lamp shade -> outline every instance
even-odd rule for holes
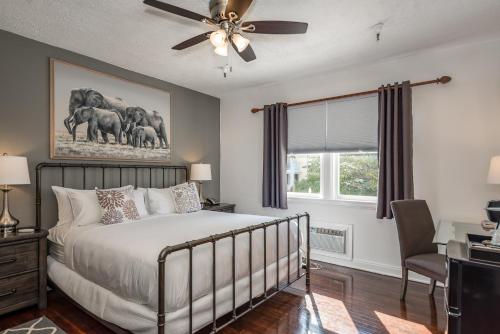
[[[488,176],[487,181],[490,184],[500,184],[500,156],[495,156],[491,158]]]
[[[194,181],[207,181],[212,180],[211,169],[211,165],[209,164],[192,164],[191,166],[191,170],[190,179]]]
[[[26,157],[11,156],[5,155],[0,155],[0,185],[17,185],[30,184],[30,180],[27,159]]]

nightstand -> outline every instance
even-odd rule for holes
[[[215,211],[222,212],[234,213],[235,211],[235,204],[223,203],[218,203],[220,204],[212,205],[205,205],[203,208],[203,210]]]
[[[44,230],[40,230],[32,233],[13,233],[5,235],[0,235],[0,315],[28,306],[37,305],[41,309],[46,307],[47,301],[47,244],[46,237],[48,233]]]

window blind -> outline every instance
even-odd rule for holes
[[[346,152],[367,151],[377,151],[378,103],[378,96],[376,94],[359,98],[325,102],[302,106],[289,108],[288,113],[289,130],[288,135],[288,153],[295,153]]]
[[[322,103],[318,104],[312,104],[291,108],[288,109],[288,153],[310,153],[321,152],[325,150],[326,129],[325,125],[326,121],[325,104]]]

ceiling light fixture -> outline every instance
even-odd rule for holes
[[[247,21],[243,19],[244,15],[251,6],[253,0],[203,0],[202,2],[209,2],[209,6],[210,16],[208,17],[165,2],[166,0],[143,0],[144,4],[169,13],[208,25],[211,29],[205,33],[200,34],[184,41],[172,47],[175,50],[183,50],[209,40],[217,50],[217,53],[225,55],[230,52],[229,48],[234,48],[240,57],[246,62],[250,62],[256,59],[252,46],[248,44],[248,40],[242,36],[238,36],[242,33],[246,34],[303,34],[307,32],[308,24],[303,22],[271,20]],[[188,1],[175,1],[179,3]]]
[[[234,33],[231,37],[232,41],[240,53],[244,51],[248,46],[250,42],[250,41],[241,35],[236,33]]]
[[[214,49],[215,53],[221,56],[222,56],[226,57],[228,54],[228,47],[227,42],[225,45],[219,46]]]
[[[210,34],[210,41],[214,47],[219,48],[217,47],[221,47],[225,45],[227,46],[227,32],[222,29],[218,29],[220,30],[215,31]]]

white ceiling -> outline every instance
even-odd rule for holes
[[[369,62],[442,44],[494,34],[500,31],[500,0],[255,0],[246,15],[247,20],[289,20],[309,22],[309,29],[306,35],[266,35],[248,34],[257,57],[255,61],[245,64],[232,49],[229,59],[215,55],[208,41],[184,51],[170,50],[173,45],[210,29],[204,24],[157,10],[145,5],[139,0],[0,0],[0,28],[43,42],[82,54],[131,70],[217,96],[234,89],[277,82],[289,78]],[[162,0],[208,16],[208,0]],[[228,61],[233,64],[233,72],[227,80],[223,78],[218,66],[224,65]],[[385,22],[380,42],[375,42],[375,33],[371,27],[381,21]]]

